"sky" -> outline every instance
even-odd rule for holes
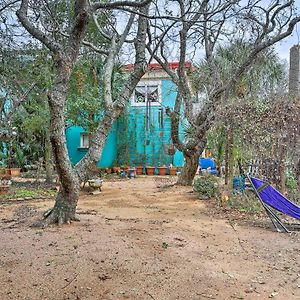
[[[292,46],[300,43],[300,24],[298,24],[294,30],[292,35],[288,37],[280,42],[276,44],[275,48],[277,51],[281,59],[283,59],[289,62],[289,51]]]

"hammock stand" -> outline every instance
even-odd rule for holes
[[[255,193],[266,212],[268,216],[271,220],[274,226],[278,232],[284,232],[288,233],[296,230],[300,230],[300,224],[294,224],[286,223],[282,222],[278,216],[271,208],[290,216],[300,221],[300,207],[288,199],[273,187],[270,185],[257,178],[246,175],[253,188]]]

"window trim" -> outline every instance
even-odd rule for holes
[[[160,101],[152,102],[151,101],[151,106],[161,106],[161,95],[162,97],[161,88],[161,84],[162,86],[161,80],[155,80],[151,81],[145,80],[139,82],[136,87],[151,86],[157,86],[158,88],[158,100]],[[140,107],[138,106],[143,107],[147,106],[146,102],[135,102],[135,88],[131,98],[131,105],[133,106]]]
[[[89,149],[89,134],[86,132],[81,132],[80,135],[80,147],[79,145],[78,149]],[[83,136],[86,136],[88,143],[88,144],[86,147],[84,144]]]

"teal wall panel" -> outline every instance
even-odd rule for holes
[[[171,121],[165,112],[167,106],[173,107],[177,94],[175,85],[169,80],[162,80],[161,85],[161,105],[155,105],[153,104],[147,109],[146,105],[140,106],[129,106],[126,111],[119,119],[117,123],[118,130],[117,139],[118,150],[117,159],[119,165],[151,165],[155,166],[172,164],[176,166],[183,166],[183,156],[181,152],[176,151],[175,155],[168,155],[168,149],[172,143],[171,138]]]
[[[170,119],[165,112],[167,106],[173,107],[177,94],[176,87],[171,80],[162,80],[161,85],[161,105],[156,106],[152,105],[150,109],[147,110],[146,106],[129,106],[124,114],[117,119],[108,137],[100,160],[98,164],[101,167],[109,167],[115,165],[130,165],[134,166],[141,165],[153,165],[155,166],[172,164],[176,166],[183,166],[183,156],[181,152],[176,151],[175,155],[168,155],[168,148],[172,145],[171,134],[171,123]],[[86,150],[80,149],[80,133],[84,132],[84,128],[77,126],[73,126],[66,129],[67,141],[67,146],[72,163],[75,164],[85,155]],[[181,136],[183,136],[182,126],[180,126]]]
[[[71,126],[66,129],[66,131],[67,147],[70,159],[72,163],[72,164],[76,164],[85,155],[86,151],[87,150],[79,150],[80,144],[80,133],[84,132],[83,128],[79,126]]]
[[[80,134],[86,131],[82,127],[78,126],[71,126],[66,129],[67,145],[68,152],[71,160],[72,164],[75,164],[81,160],[88,150],[84,149],[80,149]],[[116,159],[117,150],[116,135],[116,125],[114,124],[108,136],[103,150],[102,155],[97,165],[101,167],[109,167],[113,165]]]
[[[106,141],[99,163],[97,165],[101,167],[110,167],[114,165],[116,160],[117,154],[117,143],[116,136],[117,138],[116,129],[116,124],[114,124],[111,129]]]

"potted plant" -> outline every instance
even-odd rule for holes
[[[0,185],[0,195],[2,195],[7,194],[9,190],[9,186],[8,185],[2,186],[4,185]]]
[[[176,175],[176,168],[174,166],[170,166],[169,169],[169,174],[172,176]]]
[[[142,175],[143,173],[143,166],[137,166],[135,167],[136,171],[136,175]]]
[[[165,166],[159,166],[158,169],[158,174],[161,175],[166,175],[167,171],[167,167]]]
[[[115,173],[120,173],[121,168],[117,166],[115,166],[112,168],[112,172]]]
[[[122,170],[126,172],[128,171],[129,167],[130,166],[124,165],[122,167],[121,165],[121,170]]]
[[[17,168],[16,167],[8,169],[10,170],[10,175],[13,177],[20,177],[21,175],[21,168]]]
[[[0,176],[0,195],[2,194],[6,194],[9,190],[10,181],[11,177],[9,174],[5,173],[1,173]]]
[[[6,174],[6,168],[2,167],[0,169],[0,175],[5,174]]]
[[[111,174],[112,172],[112,168],[106,168],[105,170],[107,174]]]
[[[146,171],[147,175],[154,175],[154,173],[155,167],[153,166],[146,166]]]

